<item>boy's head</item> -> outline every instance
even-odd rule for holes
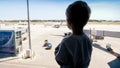
[[[46,43],[48,43],[48,40],[43,41]]]
[[[75,1],[74,3],[70,4],[66,10],[66,15],[68,27],[71,29],[75,29],[75,30],[79,29],[83,29],[83,28],[87,23],[89,19],[91,11],[89,7],[86,2],[82,1]]]

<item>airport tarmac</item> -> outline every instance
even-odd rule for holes
[[[31,25],[31,43],[32,51],[35,53],[33,57],[28,59],[22,59],[21,56],[13,57],[9,57],[0,59],[0,67],[9,68],[7,67],[12,68],[27,68],[25,67],[30,68],[59,68],[59,66],[56,62],[55,60],[54,51],[55,47],[59,44],[63,37],[65,32],[70,32],[70,31],[66,26],[62,26],[59,28],[54,28],[50,26],[43,27],[45,26],[43,25]],[[109,43],[111,44],[111,46],[115,52],[120,54],[120,47],[119,47],[120,45],[119,40],[120,42],[120,38],[109,37],[105,37],[104,40],[97,40],[97,42],[93,42],[94,46],[93,44],[93,50],[92,54],[91,63],[90,62],[89,68],[120,68],[120,60],[118,59],[116,59],[116,57],[108,52],[106,52],[106,44]],[[120,30],[120,25],[114,25],[116,26],[108,25],[110,26],[104,25],[88,25],[84,28],[86,29],[93,28],[105,30],[109,29],[107,30],[110,30],[117,31],[117,29],[119,33],[118,27]],[[46,40],[46,39],[53,45],[51,50],[45,50],[45,48],[41,46],[45,45],[44,44],[44,40]],[[29,49],[28,41],[28,37],[27,40],[23,41],[23,50],[25,50]],[[105,29],[103,29],[104,27]]]

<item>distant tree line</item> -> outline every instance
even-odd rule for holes
[[[89,20],[89,22],[120,22],[120,20]]]
[[[30,20],[30,22],[66,22],[66,20]],[[0,20],[0,22],[27,22],[29,20]]]
[[[66,22],[66,20],[30,20],[30,22]],[[120,20],[89,20],[89,22],[120,22]],[[27,20],[0,20],[0,22],[27,22]]]

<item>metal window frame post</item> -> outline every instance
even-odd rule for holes
[[[27,14],[28,22],[27,20],[28,24],[28,30],[29,42],[29,49],[31,50],[32,49],[31,46],[31,38],[30,25],[30,21],[29,8],[29,0],[27,0]]]

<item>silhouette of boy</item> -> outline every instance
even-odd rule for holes
[[[88,68],[91,58],[92,48],[92,40],[83,32],[83,28],[87,23],[89,19],[91,11],[89,7],[86,2],[82,1],[75,1],[74,3],[70,4],[66,10],[66,14],[67,24],[68,28],[72,30],[72,34],[68,36],[66,36],[56,48],[55,51],[55,59],[60,66],[60,68]]]

